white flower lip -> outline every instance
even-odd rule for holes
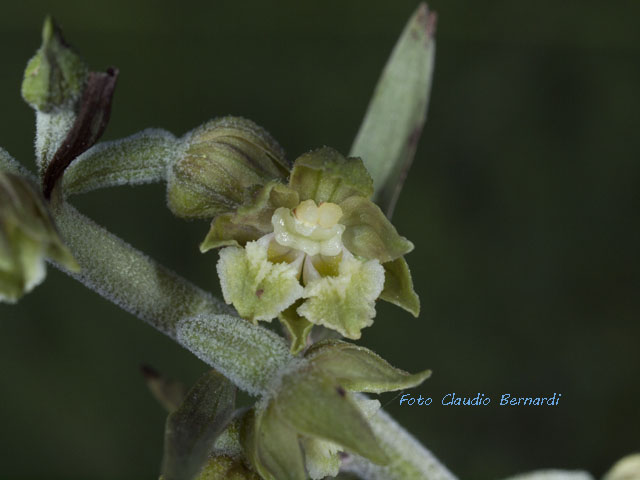
[[[313,200],[306,200],[292,211],[288,208],[280,207],[273,213],[272,224],[274,228],[275,241],[280,245],[296,249],[312,256],[316,255],[335,256],[343,250],[342,235],[345,229],[344,225],[337,223],[342,216],[342,211],[338,205],[327,202],[317,206]]]

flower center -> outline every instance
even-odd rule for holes
[[[336,203],[324,202],[318,205],[312,200],[305,200],[292,210],[282,207],[277,209],[272,218],[272,222],[276,242],[283,246],[300,250],[309,255],[320,255],[333,256],[338,255],[342,250],[342,235],[346,227],[338,223],[343,214],[341,208]]]

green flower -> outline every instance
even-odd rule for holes
[[[17,175],[0,172],[0,301],[14,303],[23,295],[42,282],[46,274],[45,259],[48,258],[72,270],[77,270],[79,267],[58,236],[51,217],[44,204],[43,198],[27,180]]]
[[[279,317],[291,334],[294,352],[303,348],[311,325],[322,325],[352,339],[360,339],[361,329],[372,324],[375,316],[375,301],[379,298],[393,303],[418,316],[419,303],[404,256],[413,249],[413,244],[399,234],[381,211],[370,199],[373,193],[372,180],[359,158],[346,158],[331,148],[325,147],[301,156],[295,161],[287,186],[275,180],[256,190],[253,196],[235,210],[218,215],[213,219],[210,231],[201,246],[202,252],[223,246],[217,268],[225,301],[235,306],[241,316],[255,322]]]
[[[299,366],[279,379],[272,395],[261,401],[245,419],[240,436],[246,455],[256,471],[266,480],[302,480],[309,477],[316,479],[337,475],[340,465],[340,452],[345,451],[363,456],[378,464],[386,464],[389,460],[367,421],[379,409],[379,402],[352,395],[351,392],[379,393],[413,387],[420,384],[430,375],[429,371],[411,375],[393,367],[368,349],[340,341],[328,341],[313,345],[306,353]]]

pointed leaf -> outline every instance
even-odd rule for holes
[[[328,147],[324,147],[301,156],[294,162],[289,185],[298,192],[301,200],[313,199],[316,203],[326,202],[339,203],[350,196],[356,195],[368,198],[373,194],[372,180],[361,159],[357,158],[346,158],[334,149]]]
[[[379,393],[415,387],[420,384],[430,376],[431,371],[427,370],[413,375],[392,366],[379,356],[370,350],[347,342],[332,340],[315,345],[305,356],[311,359],[312,363],[325,372],[335,377],[347,390],[360,392]]]
[[[377,205],[361,197],[354,196],[347,199],[340,204],[343,211],[343,216],[339,222],[347,227],[342,238],[345,245],[350,252],[367,259],[377,259],[382,263],[386,263],[396,259],[410,252],[414,247],[410,241],[398,234],[395,228],[389,221]]]
[[[213,370],[201,377],[187,395],[185,400],[179,408],[168,416],[166,426],[164,452],[162,470],[165,480],[190,480],[194,478],[204,465],[216,439],[233,418],[236,387],[220,374]]]
[[[369,424],[351,397],[340,383],[316,368],[308,368],[283,378],[281,391],[274,404],[279,416],[302,434],[330,441],[340,445],[344,448],[365,457],[378,464],[387,464],[388,459],[378,442]]]
[[[426,116],[430,92],[435,54],[435,14],[430,12],[423,2],[409,21],[395,47],[381,75],[363,121],[353,144],[350,155],[361,157],[373,179],[375,188],[375,201],[381,205],[387,216],[391,217],[394,206],[411,165]]]
[[[413,283],[407,263],[402,256],[394,261],[383,264],[385,271],[385,281],[384,288],[380,296],[381,299],[394,304],[404,309],[416,317],[419,317],[420,307],[420,300],[413,287]]]
[[[254,198],[239,207],[236,211],[217,216],[212,222],[210,230],[200,247],[201,252],[205,252],[213,248],[230,245],[243,245],[273,231],[271,219],[275,210],[280,207],[293,208],[297,206],[299,202],[298,194],[290,188],[274,180],[258,190]]]

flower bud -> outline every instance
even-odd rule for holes
[[[88,73],[88,68],[80,58],[66,43],[59,28],[50,17],[46,17],[42,33],[42,45],[35,55],[27,64],[22,85],[22,95],[25,101],[38,110],[44,112],[49,112],[57,107],[62,107],[72,104],[77,100],[82,92]]]
[[[168,179],[168,206],[176,216],[191,218],[211,218],[219,214],[232,211],[244,202],[254,186],[261,186],[274,179],[285,179],[288,175],[290,166],[284,157],[284,152],[274,139],[263,129],[251,121],[236,117],[225,117],[211,121],[189,133],[184,137],[185,147],[184,154],[170,168]]]
[[[51,217],[41,196],[26,179],[14,174],[0,172],[0,301],[12,303],[41,283],[45,276],[45,258],[49,258],[72,270],[78,270],[78,266],[68,250],[63,244],[56,231]]]

